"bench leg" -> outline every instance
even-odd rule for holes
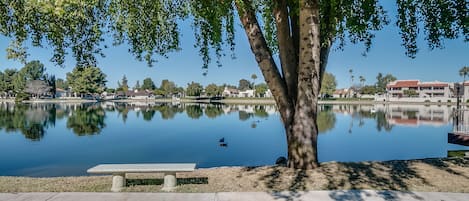
[[[165,191],[171,191],[175,189],[176,187],[177,182],[176,177],[176,172],[166,172],[164,176],[164,182],[162,190]]]
[[[113,174],[112,185],[111,191],[114,192],[118,192],[122,190],[124,186],[126,181],[125,180],[125,174]]]

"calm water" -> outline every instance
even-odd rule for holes
[[[0,175],[49,176],[85,175],[88,168],[100,163],[145,163],[168,162],[195,162],[200,167],[273,165],[278,157],[286,156],[287,150],[286,140],[282,124],[274,106],[244,105],[218,105],[196,104],[177,105],[167,104],[145,104],[135,105],[107,103],[95,104],[45,104],[19,105],[0,103]],[[327,106],[321,106],[318,121],[320,132],[318,145],[320,161],[377,161],[401,159],[414,159],[434,157],[446,157],[449,150],[468,150],[469,147],[447,144],[447,132],[452,130],[451,107],[441,106],[425,106],[341,105]],[[226,145],[219,144],[223,137]]]

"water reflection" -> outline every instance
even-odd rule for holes
[[[55,105],[36,105],[34,106],[18,105],[7,103],[2,103],[0,111],[0,129],[4,130],[6,133],[15,132],[19,132],[25,136],[25,138],[34,141],[38,141],[43,138],[47,128],[55,125],[56,115],[56,110]]]
[[[104,121],[106,115],[104,109],[98,105],[81,105],[77,107],[72,111],[67,121],[67,128],[72,129],[75,134],[79,136],[92,135],[99,134],[106,125]]]
[[[162,120],[173,120],[176,115],[184,113],[191,119],[196,120],[205,116],[209,119],[215,119],[231,113],[237,113],[240,121],[250,122],[250,127],[254,129],[271,115],[277,113],[276,107],[272,105],[236,105],[192,103],[188,104],[148,103],[120,103],[105,102],[93,104],[26,104],[0,103],[0,128],[8,132],[20,132],[28,139],[35,141],[41,140],[47,132],[47,128],[53,127],[58,119],[66,119],[66,127],[78,136],[93,135],[99,134],[106,126],[106,112],[116,112],[123,123],[127,122],[129,113],[133,113],[144,121],[151,122],[158,112]],[[447,106],[391,105],[320,105],[317,122],[320,134],[326,134],[336,127],[337,115],[343,115],[350,116],[347,131],[352,134],[354,129],[362,127],[370,120],[376,122],[376,131],[391,132],[394,126],[413,126],[426,125],[439,126],[448,125],[452,118],[452,107]]]

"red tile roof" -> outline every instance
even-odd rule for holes
[[[394,82],[396,83],[393,84],[388,84],[387,88],[392,87],[418,87],[418,85],[419,81],[417,80],[407,80],[399,81],[400,80]]]
[[[421,87],[446,87],[450,85],[446,83],[445,83],[423,83],[418,85]]]
[[[448,83],[440,82],[437,81],[433,82],[421,82],[418,80],[398,80],[396,81],[391,83],[387,85],[387,88],[397,87],[395,88],[402,87],[448,87],[449,85]],[[469,87],[469,81],[468,83],[464,83],[468,85]]]

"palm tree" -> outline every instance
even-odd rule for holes
[[[252,88],[254,88],[255,82],[256,78],[257,80],[257,75],[256,74],[252,74],[251,77],[252,81],[253,79]]]
[[[361,82],[361,87],[363,87],[366,80],[363,76],[359,76],[360,84]]]
[[[351,98],[352,94],[351,90],[352,88],[354,79],[353,70],[351,67],[349,70],[350,77],[351,75],[351,83],[349,89],[349,98]]]
[[[464,81],[463,84],[466,80],[466,76],[469,75],[469,67],[467,66],[462,67],[459,71],[459,75],[463,77]]]

